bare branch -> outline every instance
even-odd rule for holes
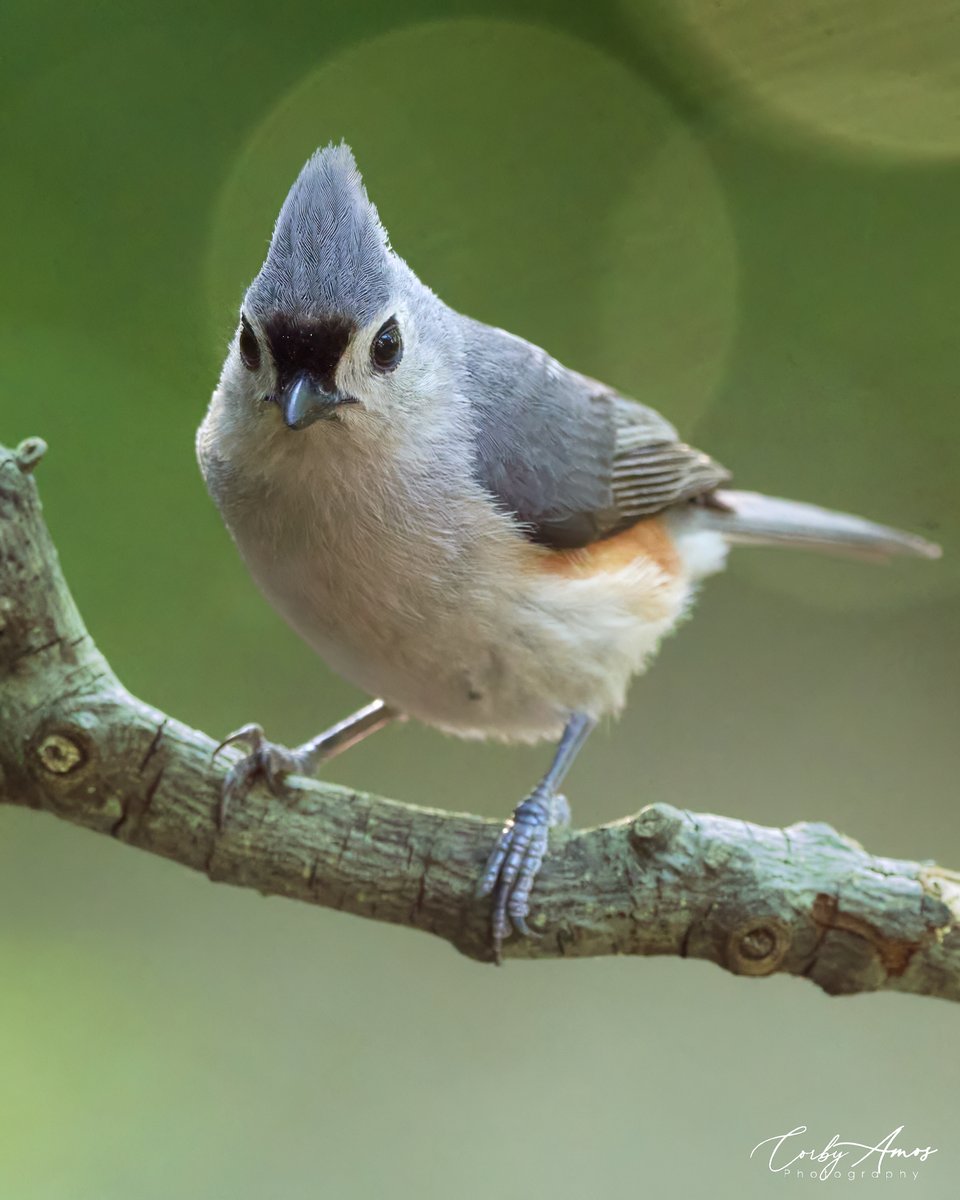
[[[281,801],[260,788],[232,810],[224,830],[216,824],[222,774],[236,752],[212,763],[213,740],[143,703],[122,687],[89,637],[67,588],[42,517],[32,471],[46,447],[32,438],[14,452],[0,448],[0,802],[37,808],[202,872],[214,879],[435,933],[475,959],[489,961],[488,906],[473,899],[476,880],[500,826],[479,818],[418,807],[304,780],[290,780],[289,797]],[[888,989],[960,999],[960,875],[931,865],[876,858],[825,824],[800,824],[783,831],[656,804],[621,822],[584,831],[559,832],[536,887],[534,924],[542,937],[506,943],[505,956],[530,958],[616,954],[668,954],[705,959],[745,976],[785,972],[808,977],[832,994]]]

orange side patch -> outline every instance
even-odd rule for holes
[[[680,557],[664,521],[655,516],[641,520],[623,532],[574,550],[548,551],[539,560],[540,569],[553,573],[573,577],[615,572],[642,558],[651,559],[669,576],[675,576],[680,571]]]

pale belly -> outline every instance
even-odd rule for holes
[[[668,578],[653,560],[640,558],[618,569],[575,580],[529,567],[525,542],[517,549],[499,536],[476,536],[458,545],[455,539],[441,539],[426,547],[421,539],[385,536],[382,528],[368,546],[358,536],[318,536],[308,546],[289,539],[237,539],[249,567],[264,594],[309,646],[338,674],[414,719],[461,736],[528,742],[557,737],[571,711],[583,711],[597,718],[620,711],[629,683],[680,619],[691,598],[705,536],[720,544],[715,534],[676,539],[683,570]],[[683,565],[685,545],[691,552],[691,570]]]
[[[461,736],[526,741],[557,737],[569,715],[576,710],[598,718],[621,709],[629,682],[683,615],[699,578],[720,568],[726,548],[717,534],[700,531],[687,518],[666,519],[675,562],[668,571],[656,553],[605,561],[605,569],[585,576],[544,569],[544,553],[522,537],[510,517],[495,511],[485,493],[471,489],[466,463],[441,464],[436,448],[423,447],[420,462],[393,462],[381,449],[339,443],[352,453],[323,456],[324,441],[257,440],[255,456],[243,442],[216,432],[216,403],[200,431],[200,462],[226,522],[258,586],[297,633],[341,676],[411,717]],[[444,479],[461,481],[443,495]],[[246,469],[231,465],[235,450]],[[304,452],[291,458],[288,447]]]

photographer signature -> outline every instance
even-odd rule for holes
[[[802,1161],[823,1167],[817,1173],[821,1180],[825,1180],[842,1167],[846,1171],[851,1171],[876,1156],[875,1162],[868,1163],[872,1172],[881,1172],[886,1160],[912,1159],[924,1163],[938,1149],[930,1146],[907,1150],[894,1144],[904,1127],[900,1126],[875,1144],[841,1140],[836,1133],[820,1150],[812,1147],[800,1148],[803,1144],[797,1140],[807,1133],[807,1127],[802,1125],[787,1132],[763,1140],[754,1147],[750,1154],[751,1159],[764,1147],[769,1147],[768,1169],[776,1174],[788,1171]]]

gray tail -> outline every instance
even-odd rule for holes
[[[714,494],[719,507],[707,507],[701,510],[701,524],[719,531],[732,543],[771,545],[811,549],[844,556],[883,561],[894,555],[906,555],[934,559],[939,558],[942,552],[939,546],[916,535],[880,525],[856,516],[829,510],[805,503],[780,499],[752,492],[721,490]]]

